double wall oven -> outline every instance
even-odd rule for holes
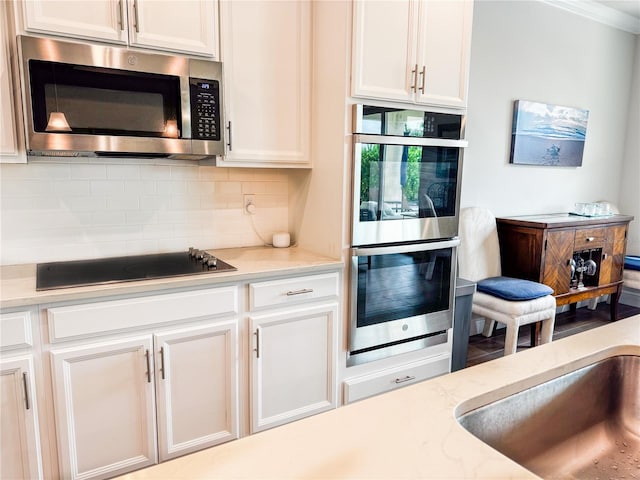
[[[460,187],[463,151],[467,141],[463,139],[465,118],[461,115],[362,105],[354,105],[354,143],[351,283],[351,303],[348,365],[355,365],[398,353],[422,348],[447,342],[447,330],[452,327],[455,284]]]

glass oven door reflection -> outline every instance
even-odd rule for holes
[[[453,277],[455,273],[457,238],[449,241],[381,247],[353,249],[352,268],[352,304],[350,338],[350,352],[354,353],[445,331],[451,327],[453,315]]]

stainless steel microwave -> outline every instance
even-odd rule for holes
[[[46,38],[19,36],[18,41],[27,154],[54,156],[101,156],[167,157],[177,159],[204,159],[224,154],[224,127],[222,73],[222,63],[180,56],[155,54],[115,47],[67,42]]]

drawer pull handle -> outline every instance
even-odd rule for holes
[[[25,406],[26,410],[30,410],[30,400],[29,395],[28,382],[27,373],[23,371],[23,383],[25,398]]]
[[[151,383],[151,377],[150,358],[150,354],[148,349],[145,350],[146,363],[147,371],[146,370],[147,379],[148,383]]]
[[[395,381],[396,384],[404,383],[415,379],[417,377],[408,375],[402,378],[396,378]]]
[[[595,240],[595,237],[586,237],[586,241],[589,242],[591,242]]]
[[[288,296],[292,296],[304,294],[311,293],[315,290],[307,288],[306,288],[304,289],[302,289],[294,291],[287,291],[286,295]]]

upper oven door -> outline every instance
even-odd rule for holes
[[[461,115],[437,114],[420,111],[389,109],[359,106],[360,110],[354,136],[354,183],[352,245],[356,246],[453,238],[458,234],[459,197],[463,149],[468,143],[460,139],[463,119]]]

